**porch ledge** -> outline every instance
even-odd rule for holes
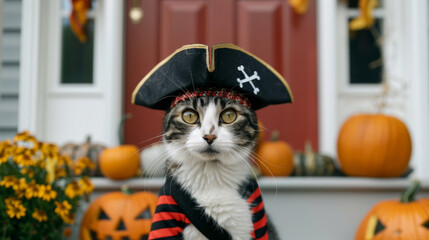
[[[391,191],[404,190],[410,183],[414,179],[410,178],[395,178],[387,179],[367,178],[345,177],[279,177],[275,178],[267,177],[263,177],[258,180],[261,188],[265,190],[276,191],[290,190],[315,191],[369,191],[373,190],[382,191]],[[129,189],[148,190],[156,190],[162,187],[165,180],[164,178],[137,178],[121,181],[116,181],[101,177],[93,177],[91,179],[95,187],[95,191],[114,190],[119,190],[123,185],[127,185]],[[423,191],[429,191],[429,180],[424,180],[421,182]]]

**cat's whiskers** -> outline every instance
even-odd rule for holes
[[[249,157],[256,165],[260,170],[262,168],[258,165],[261,164],[269,171],[269,172],[274,182],[276,193],[275,192],[275,197],[277,196],[278,190],[278,186],[276,178],[273,174],[272,172],[263,161],[259,159],[262,158],[254,151],[252,151]],[[237,146],[235,146],[237,151],[243,151],[243,147]],[[274,164],[269,164],[272,165]]]
[[[257,175],[253,169],[249,162],[249,157],[251,156],[246,157],[244,156],[238,155],[238,160],[240,160],[239,163],[241,163],[244,167],[249,169],[253,174],[254,176],[258,176]],[[235,158],[236,156],[232,153],[229,151],[225,151],[231,158]],[[239,150],[241,149],[233,149],[241,151]],[[258,181],[257,178],[256,181]]]
[[[153,137],[147,139],[143,141],[138,142],[137,145],[140,145],[152,140],[157,139],[155,138],[160,138],[159,141],[156,142],[149,145],[149,146],[142,147],[138,150],[142,150],[142,149],[153,145],[158,143],[162,143],[162,137],[165,135],[163,134],[159,134],[161,135],[157,135]]]
[[[164,73],[166,72],[160,71],[166,78],[167,79],[175,85],[182,91],[183,91],[184,94],[188,93],[187,92],[185,88],[186,88],[185,86],[181,86],[175,82],[173,78],[172,80],[167,74]]]
[[[249,155],[245,157],[240,155],[237,156],[239,156],[239,160],[240,158],[245,164],[252,172],[256,177],[257,175],[254,171],[249,160],[254,161],[250,158],[252,157]],[[238,147],[240,146],[235,146],[234,149],[239,151],[243,151]]]
[[[165,167],[166,160],[168,160],[170,155],[168,151],[165,151],[160,157],[160,159],[156,164],[150,171],[153,173],[149,174],[150,177],[153,177],[156,172],[157,172],[160,167]],[[179,153],[179,152],[181,149],[179,148],[170,151],[174,154]],[[167,165],[166,167],[168,168],[169,166]],[[184,148],[183,146],[182,148]]]
[[[149,169],[142,169],[148,171],[145,175],[150,178],[154,176],[158,169],[164,165],[166,159],[168,159],[168,152],[166,151],[160,156],[160,160],[153,166]],[[162,140],[156,142],[144,147],[145,148],[140,148],[140,150],[143,150],[159,144],[164,144]],[[143,173],[145,173],[142,171],[141,177],[143,177]],[[158,136],[156,137],[162,136],[162,134]],[[142,168],[145,166],[141,166]]]
[[[193,88],[194,93],[196,91],[194,83],[193,74],[192,69],[188,61],[187,63],[188,69],[190,73],[192,86]]]

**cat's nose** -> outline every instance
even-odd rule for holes
[[[217,137],[216,135],[204,135],[203,137],[209,145],[211,145]]]

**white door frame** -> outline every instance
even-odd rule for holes
[[[407,119],[412,137],[413,147],[412,164],[415,170],[413,175],[421,179],[429,179],[429,163],[426,159],[429,154],[429,148],[427,144],[429,140],[429,76],[428,72],[429,66],[428,56],[429,52],[428,45],[429,41],[428,10],[429,6],[426,0],[417,0],[415,1],[395,1],[399,6],[403,14],[404,22],[400,24],[399,29],[401,33],[402,54],[404,58],[400,64],[403,70],[402,76],[413,80],[409,90]],[[336,145],[337,137],[340,126],[338,119],[338,72],[337,60],[340,56],[338,50],[337,26],[338,0],[317,0],[318,69],[319,129],[319,141],[320,151],[333,156],[337,156]]]
[[[25,130],[29,130],[39,138],[44,140],[46,131],[44,124],[46,120],[46,103],[44,97],[46,94],[50,94],[47,89],[52,87],[47,84],[52,82],[52,70],[49,65],[49,58],[53,55],[49,51],[50,47],[48,43],[52,42],[48,37],[53,37],[48,26],[53,26],[47,21],[49,14],[49,0],[23,0],[22,7],[22,25],[20,78],[19,119],[18,128],[20,131]],[[124,1],[110,0],[100,0],[101,13],[97,21],[99,21],[96,38],[102,39],[102,51],[96,51],[97,56],[93,56],[99,61],[94,64],[94,70],[99,69],[102,65],[102,71],[98,71],[96,82],[103,82],[102,93],[105,100],[104,116],[99,116],[101,121],[105,122],[107,132],[103,141],[108,145],[115,145],[118,143],[117,138],[117,127],[122,114],[123,88],[123,19]]]

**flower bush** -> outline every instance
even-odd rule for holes
[[[61,155],[56,145],[37,141],[35,137],[25,131],[16,135],[13,141],[7,140],[0,143],[0,239],[60,239],[69,233],[63,235],[63,231],[70,232],[68,225],[74,224],[76,211],[78,210],[80,200],[92,192],[94,187],[89,178],[89,170],[95,168],[94,164],[89,158],[83,157],[73,164],[68,156]]]

